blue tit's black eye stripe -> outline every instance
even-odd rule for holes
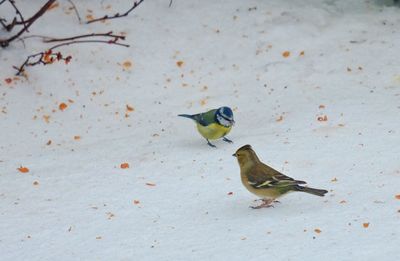
[[[223,115],[220,116],[227,121],[229,121],[229,122],[233,120],[232,118],[227,118]]]

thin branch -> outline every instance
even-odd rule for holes
[[[108,40],[80,40],[78,41],[74,40],[58,44],[49,48],[46,52],[42,52],[31,55],[29,55],[21,66],[17,67],[16,65],[12,67],[17,70],[16,76],[22,75],[25,71],[26,66],[34,66],[40,64],[47,65],[45,64],[50,64],[56,61],[64,60],[66,64],[69,63],[72,58],[72,56],[63,57],[61,53],[53,53],[53,49],[54,50],[63,46],[85,43],[99,43],[115,45],[126,47],[130,47],[128,44],[124,44],[117,42],[120,40],[125,40],[125,36],[113,35],[109,32],[110,33],[104,34],[107,37],[111,37],[114,39]],[[90,37],[90,35],[84,35],[75,37],[68,38],[64,38],[64,41],[70,39],[77,39],[86,37]],[[60,39],[53,38],[57,41],[63,41],[60,37]],[[94,36],[98,36],[101,34],[94,34]]]
[[[145,0],[139,0],[138,2],[134,1],[133,5],[129,10],[122,14],[118,13],[117,13],[112,16],[110,16],[106,15],[100,18],[98,18],[85,22],[88,24],[100,21],[109,20],[123,17],[128,16],[130,12],[131,12]]]
[[[72,7],[72,10],[73,8],[78,19],[80,24],[81,24],[81,20],[82,21],[79,13],[75,5],[72,0],[68,0],[69,4],[70,3]]]
[[[20,38],[16,41],[21,41],[24,48],[25,50],[26,48],[25,42],[23,38]]]
[[[0,5],[4,3],[6,0],[1,0],[0,3]]]
[[[6,25],[7,20],[3,18],[0,18],[0,23],[3,27],[3,28],[7,29],[7,23]]]
[[[64,43],[59,44],[52,47],[48,50],[52,50],[63,46],[73,45],[71,44],[88,43],[99,43],[112,44],[121,46],[125,47],[129,47],[129,45],[127,44],[118,43],[116,39],[112,40],[108,40],[110,41],[102,40],[88,40],[72,41]]]
[[[69,41],[83,38],[94,37],[103,37],[118,38],[118,40],[124,40],[127,38],[123,35],[116,35],[111,31],[107,33],[96,33],[81,35],[71,37],[63,38],[54,38],[46,36],[38,35],[30,35],[19,39],[24,40],[30,38],[41,38],[44,43],[60,42],[65,41]]]
[[[50,64],[56,61],[64,60],[66,64],[68,64],[72,58],[72,56],[63,57],[61,53],[60,52],[56,53],[52,53],[52,50],[47,50],[49,51],[37,53],[32,55],[29,55],[23,64],[19,67],[14,66],[12,67],[18,71],[16,74],[18,76],[24,73],[26,65],[27,66],[34,66],[40,64],[41,64],[45,65]],[[33,58],[37,58],[35,57],[39,57],[39,58],[32,62],[30,62]]]
[[[8,46],[10,42],[16,39],[22,35],[25,31],[27,31],[30,26],[40,17],[44,14],[47,10],[56,0],[48,0],[40,9],[37,13],[33,15],[30,19],[26,20],[25,21],[26,24],[25,24],[23,29],[13,36],[7,39],[0,39],[0,46],[3,47],[3,48]]]
[[[0,46],[4,47],[8,46],[10,42],[16,39],[22,40],[27,38],[36,37],[40,37],[44,43],[53,43],[57,42],[59,43],[51,47],[44,52],[41,52],[27,56],[23,64],[18,67],[14,66],[12,67],[17,70],[16,75],[24,75],[26,67],[30,66],[51,64],[52,62],[63,61],[67,64],[71,61],[72,56],[64,56],[59,52],[55,52],[53,51],[65,46],[87,43],[97,43],[115,45],[125,47],[129,47],[129,45],[119,42],[125,40],[125,36],[116,34],[111,31],[106,33],[94,33],[62,38],[54,38],[37,35],[33,35],[21,38],[19,37],[40,17],[41,17],[56,0],[48,0],[45,5],[42,6],[38,12],[28,19],[24,19],[21,14],[17,12],[18,15],[22,21],[18,21],[15,17],[12,25],[24,25],[24,28],[16,34],[8,39],[0,40]],[[105,15],[104,17],[99,18],[86,22],[87,24],[100,21],[119,18],[127,16],[145,0],[133,1],[133,6],[123,14],[117,13],[112,16]],[[68,0],[72,6],[81,22],[77,8],[71,0]],[[0,0],[0,4],[4,3],[6,0]],[[10,3],[14,3],[14,0],[8,0]],[[1,23],[6,20],[0,18]],[[102,37],[99,40],[98,37]],[[17,10],[16,5],[15,8]]]
[[[34,22],[37,19],[36,14],[31,17],[25,20],[26,25],[28,23]],[[43,14],[40,15],[40,16],[44,14],[45,11],[46,13],[46,11],[51,9],[53,4],[56,0],[54,1],[48,5],[47,9],[44,10]],[[17,21],[16,24],[18,25],[22,24],[22,22]],[[46,4],[47,6],[47,3]]]
[[[90,34],[82,35],[66,38],[48,38],[48,37],[43,39],[43,42],[47,43],[65,41],[69,41],[83,38],[92,37],[106,37],[117,38],[121,40],[125,40],[125,36],[112,34],[112,31],[111,31],[107,33],[94,33]]]
[[[14,26],[18,24],[17,18],[15,17],[14,17],[11,23],[7,24],[6,24],[2,22],[1,23],[2,25],[5,29],[6,30],[9,32],[10,31],[14,28]],[[4,21],[6,21],[5,18]]]
[[[8,0],[8,1],[12,7],[13,7],[20,19],[20,21],[17,21],[16,18],[14,18],[12,23],[7,26],[6,29],[7,31],[11,31],[15,25],[19,24],[23,24],[25,31],[28,31],[28,28],[26,28],[26,24],[24,18],[19,10],[15,4],[14,0]]]

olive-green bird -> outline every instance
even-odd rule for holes
[[[300,184],[306,184],[305,181],[296,180],[283,174],[261,162],[250,145],[245,145],[237,150],[233,155],[233,156],[237,158],[240,168],[241,180],[244,186],[252,193],[260,197],[263,202],[261,205],[252,208],[257,209],[265,207],[271,207],[273,202],[278,198],[290,192],[297,191],[304,192],[322,197],[328,192],[327,190],[311,188],[309,187],[300,186]]]
[[[207,144],[212,147],[217,147],[208,140],[215,140],[221,138],[226,142],[231,143],[233,142],[225,137],[230,131],[235,122],[233,118],[233,113],[231,108],[225,106],[217,109],[210,110],[206,112],[191,115],[187,114],[180,114],[177,116],[185,117],[194,120],[196,124],[198,132],[207,140]]]

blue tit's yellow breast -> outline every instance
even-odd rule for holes
[[[226,127],[222,125],[215,123],[210,124],[206,126],[204,126],[202,125],[197,123],[197,128],[200,134],[205,138],[211,140],[219,139],[219,138],[223,137],[229,133],[232,127]]]

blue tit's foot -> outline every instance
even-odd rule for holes
[[[207,138],[207,144],[211,147],[216,148],[216,146],[211,143],[210,142]]]
[[[255,206],[250,206],[250,208],[255,209],[259,209],[264,208],[275,207],[271,204],[274,202],[274,199],[262,199],[263,203],[259,205],[254,207]]]
[[[233,143],[233,141],[228,139],[229,138],[223,137],[223,141],[230,143]]]
[[[277,200],[274,200],[273,203],[277,203],[281,204],[281,202]]]

